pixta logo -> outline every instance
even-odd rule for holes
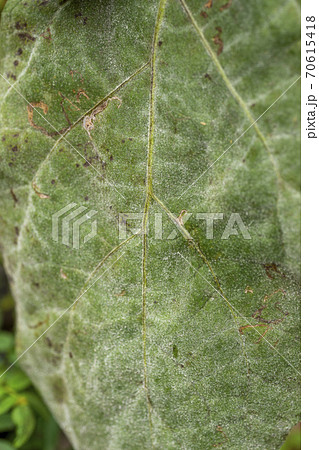
[[[54,241],[59,242],[60,238],[59,232],[61,223],[61,240],[62,244],[76,249],[80,249],[80,241],[84,244],[93,238],[97,233],[97,220],[91,220],[98,212],[94,210],[88,210],[88,207],[80,206],[74,210],[74,208],[78,206],[76,203],[70,203],[52,215],[52,237]],[[88,221],[91,221],[91,231],[81,240],[80,231],[81,225]]]
[[[231,213],[229,216],[222,213],[198,213],[194,214],[185,210],[183,210],[176,218],[176,224],[184,226],[188,220],[192,217],[197,221],[199,227],[205,227],[205,231],[206,239],[210,240],[215,238],[214,233],[214,226],[217,220],[218,221],[228,220],[224,225],[223,232],[220,238],[223,240],[227,240],[232,236],[238,236],[250,241],[251,237],[247,227],[241,217],[239,213]],[[143,213],[119,213],[118,230],[119,239],[122,240],[127,239],[129,234],[134,234],[140,232],[142,227]],[[174,228],[166,237],[163,232],[163,217],[162,213],[155,213],[154,218],[154,231],[153,235],[156,240],[170,240],[175,239],[178,235],[178,231]],[[150,232],[149,227],[147,227],[146,233]]]

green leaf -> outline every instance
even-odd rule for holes
[[[13,347],[14,343],[14,338],[12,333],[5,331],[0,331],[0,352],[7,352]]]
[[[5,267],[10,279],[18,311],[16,344],[21,363],[76,449],[178,448],[278,449],[292,426],[300,420],[299,366],[300,316],[299,234],[300,191],[299,113],[300,15],[296,1],[214,0],[212,8],[205,7],[206,1],[182,0],[94,2],[80,1],[21,2],[8,0],[0,20],[0,85],[1,103],[0,158],[0,233]],[[78,215],[71,220],[67,216],[77,210]]]
[[[4,385],[0,385],[0,399],[5,396],[7,395],[7,390],[5,386]],[[2,367],[0,367],[0,369],[2,369]],[[1,370],[1,371],[3,372],[3,370]]]
[[[297,425],[290,431],[284,444],[281,448],[280,450],[300,450],[301,448],[301,434],[300,425],[301,424]]]
[[[9,431],[13,429],[14,429],[15,426],[10,415],[11,414],[3,414],[1,415],[0,416],[0,432]]]
[[[16,368],[15,368],[11,370],[13,371],[8,371],[5,376],[6,376],[6,381],[8,386],[9,386],[16,391],[22,391],[29,387],[31,383],[30,379],[20,370]]]
[[[0,450],[14,450],[14,448],[9,441],[8,441],[1,439],[0,440]]]
[[[23,393],[23,395],[26,399],[28,403],[32,408],[32,409],[45,419],[48,420],[50,419],[50,415],[48,410],[47,408],[38,394],[30,391],[28,391]]]
[[[5,396],[7,397],[1,399],[0,404],[0,414],[3,414],[10,410],[16,403],[17,401],[17,397],[12,395],[8,396]]]
[[[28,405],[18,405],[13,409],[12,414],[12,419],[16,426],[16,436],[13,443],[15,448],[19,448],[28,441],[32,434],[35,427],[35,420],[34,415],[31,409]]]
[[[60,428],[52,417],[50,417],[48,421],[47,419],[44,425],[44,429],[43,450],[56,450],[58,447],[58,442],[60,435]]]

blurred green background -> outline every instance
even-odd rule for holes
[[[20,368],[17,362],[0,380],[0,450],[12,450],[18,448],[22,450],[72,450],[71,446],[45,405],[41,397],[27,376]],[[10,292],[8,283],[3,269],[0,254],[0,376],[16,358],[14,347],[14,302]],[[297,450],[301,449],[300,424],[298,424],[290,432],[281,450]]]
[[[10,450],[18,448],[24,450],[71,450],[72,448],[58,426],[38,393],[25,373],[16,364],[4,375],[0,379],[0,450]],[[14,347],[14,304],[0,258],[0,375],[4,372],[16,358]]]

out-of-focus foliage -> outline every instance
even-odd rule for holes
[[[281,448],[281,450],[300,450],[301,448],[301,427],[300,423],[294,427],[293,428],[289,434],[284,444]]]
[[[59,445],[61,436],[61,432],[54,419],[43,402],[40,396],[33,386],[28,376],[16,364],[0,378],[0,450],[8,450],[18,448],[24,450],[47,450],[66,449],[71,447],[63,447]],[[14,346],[14,337],[13,328],[14,322],[13,309],[14,305],[2,267],[0,265],[0,375],[15,361],[16,357]]]

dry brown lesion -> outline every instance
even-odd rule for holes
[[[47,136],[52,137],[57,136],[64,133],[68,128],[67,126],[59,131],[57,130],[50,132],[48,132],[45,128],[40,125],[37,125],[34,121],[33,114],[34,116],[34,108],[40,108],[46,116],[48,112],[48,105],[46,104],[42,101],[39,102],[33,102],[28,104],[27,107],[28,116],[28,120],[31,126],[35,129],[39,131]]]
[[[46,199],[50,198],[50,195],[40,192],[39,188],[37,186],[33,181],[32,183],[32,187],[37,196],[42,199]]]
[[[84,78],[82,74],[76,70],[72,70],[72,68],[69,72],[70,76],[71,75],[73,81],[74,75],[77,75],[78,77],[78,79],[79,77],[82,85],[84,82]]]
[[[223,430],[222,426],[218,425],[216,428],[216,431],[220,433],[223,437],[223,441],[220,442],[212,445],[214,448],[219,447],[226,443],[228,440],[228,438],[226,434]]]
[[[222,11],[226,10],[230,8],[232,4],[232,0],[229,0],[228,2],[220,7],[220,11]]]
[[[187,210],[183,209],[180,213],[178,217],[177,216],[177,221],[178,221],[180,225],[184,225],[183,221],[183,217],[186,213],[187,215]]]
[[[44,320],[40,321],[33,325],[28,325],[29,328],[34,329],[38,328],[44,325],[46,325],[47,326],[49,319],[48,315]]]
[[[271,279],[273,279],[275,274],[276,274],[282,277],[283,279],[285,276],[285,274],[280,271],[278,267],[275,263],[265,263],[267,264],[263,264],[263,266],[266,272],[267,277]]]
[[[46,30],[46,31],[39,35],[50,42],[52,39],[52,37],[50,28],[49,26]]]
[[[80,98],[82,94],[86,99],[89,99],[89,96],[87,94],[84,89],[80,88],[79,88],[76,95],[76,102],[79,103],[80,103]]]
[[[115,101],[115,100],[119,102],[118,107],[119,109],[120,105],[121,107],[122,101],[119,97],[115,96],[105,100],[105,101],[100,104],[95,108],[94,108],[92,112],[84,117],[83,122],[83,127],[88,133],[90,137],[90,131],[93,130],[94,126],[94,122],[96,118],[96,116],[106,109],[108,105],[111,101]]]
[[[221,37],[222,32],[222,28],[219,26],[215,27],[217,33],[214,37],[213,35],[213,41],[216,46],[218,46],[217,52],[217,56],[218,56],[222,53],[224,45],[223,41]]]
[[[254,325],[248,324],[244,326],[241,326],[239,329],[240,334],[243,334],[244,330],[248,328],[253,328],[264,327],[266,328],[264,332],[260,337],[255,343],[259,343],[261,340],[266,334],[269,330],[269,325],[262,323],[261,323]]]
[[[61,135],[71,128],[73,124],[69,117],[69,116],[64,105],[65,102],[69,104],[69,109],[72,108],[77,111],[80,111],[80,108],[71,100],[65,95],[59,91],[58,93],[61,98],[60,105],[64,116],[67,122],[68,126],[65,127],[59,130],[56,129],[48,122],[51,127],[54,128],[54,131],[50,132],[42,126],[35,123],[34,118],[34,108],[40,108],[43,112],[45,116],[48,112],[49,108],[47,104],[42,101],[29,103],[27,106],[28,120],[31,126],[35,129],[46,135],[46,136],[53,137]],[[79,88],[76,94],[76,98],[75,102],[80,104],[81,100],[80,97],[83,96],[87,99],[90,99],[83,88]],[[43,118],[42,114],[40,114]]]
[[[273,319],[268,319],[262,316],[264,311],[269,305],[268,300],[276,294],[280,293],[285,296],[286,292],[280,288],[268,295],[265,295],[262,306],[257,309],[252,315],[252,318],[258,321],[258,323],[254,325],[250,324],[243,325],[239,329],[240,334],[243,334],[244,330],[251,328],[255,329],[260,327],[264,328],[264,332],[260,335],[259,339],[254,343],[259,344],[266,334],[276,325],[283,322],[289,314],[287,311],[283,311],[278,301],[274,303],[274,307],[283,315],[281,317]]]

